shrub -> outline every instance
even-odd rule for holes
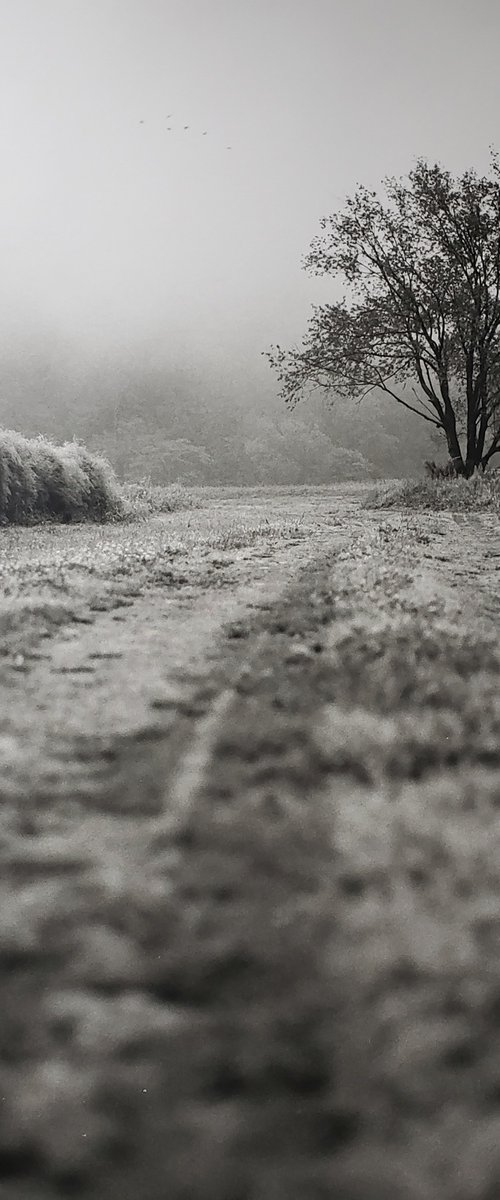
[[[37,490],[37,483],[33,457],[28,440],[15,435],[7,434],[0,437],[0,519],[14,523],[22,523],[28,519],[36,502]]]
[[[63,460],[68,468],[82,472],[85,482],[83,497],[87,517],[95,521],[106,521],[115,519],[122,514],[123,508],[120,489],[111,466],[106,459],[96,454],[91,453],[78,443],[73,442],[67,444],[62,447]]]
[[[76,442],[57,447],[43,437],[29,439],[14,431],[0,431],[0,522],[25,524],[40,520],[52,520],[65,522],[86,520],[103,521],[117,519],[122,515],[122,503],[119,488],[111,468],[103,459],[91,454]]]

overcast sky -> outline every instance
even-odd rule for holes
[[[1,287],[0,322],[4,339],[12,327],[54,330],[97,346],[135,340],[177,348],[211,346],[222,359],[238,344],[256,353],[271,342],[298,339],[318,287],[299,266],[322,215],[336,208],[359,181],[375,186],[384,174],[406,174],[417,156],[440,160],[453,170],[487,166],[489,143],[500,147],[500,4],[491,0],[0,0]]]

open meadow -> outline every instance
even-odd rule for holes
[[[499,616],[500,528],[497,515],[364,508],[368,488],[356,486],[309,489],[214,489],[194,494],[191,507],[114,524],[2,528],[1,584],[0,1031],[0,1190],[3,1200],[49,1200],[72,1194],[86,1200],[327,1200],[491,1200],[500,1194],[500,828],[500,667]]]
[[[231,0],[8,0],[1,6],[0,597],[0,1200],[500,1200],[500,6],[491,1],[301,0],[239,4]]]

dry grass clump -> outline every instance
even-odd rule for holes
[[[364,502],[363,507],[373,509],[398,508],[411,508],[432,511],[465,511],[500,510],[500,472],[493,471],[486,474],[478,473],[468,480],[461,477],[452,479],[428,479],[418,482],[409,480],[385,482],[371,491]]]
[[[147,519],[152,516],[187,509],[202,507],[202,499],[178,482],[167,486],[154,485],[147,478],[137,482],[131,482],[123,485],[122,493],[124,501],[125,516],[131,519]]]
[[[67,522],[116,520],[122,516],[122,506],[119,488],[111,467],[106,460],[90,453],[76,441],[57,447],[43,437],[29,439],[14,431],[5,430],[0,432],[0,522],[4,524],[29,524],[42,520]]]
[[[278,541],[297,540],[305,536],[305,532],[303,528],[303,518],[296,521],[278,521],[272,522],[268,518],[264,520],[247,526],[242,522],[235,522],[229,528],[222,530],[211,539],[211,545],[215,548],[222,550],[238,550],[253,544],[261,538],[269,539],[272,544]]]

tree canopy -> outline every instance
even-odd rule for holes
[[[430,165],[420,158],[406,179],[385,179],[385,199],[361,185],[347,202],[344,211],[321,220],[321,232],[313,241],[304,264],[309,273],[344,280],[345,295],[340,302],[316,305],[301,346],[287,351],[276,345],[266,354],[281,383],[281,395],[291,408],[314,387],[341,397],[361,397],[378,388],[441,432],[456,471],[469,477],[479,465],[484,469],[493,455],[500,450],[500,166],[496,152],[491,152],[489,176],[481,177],[470,169],[457,179],[440,165]]]

